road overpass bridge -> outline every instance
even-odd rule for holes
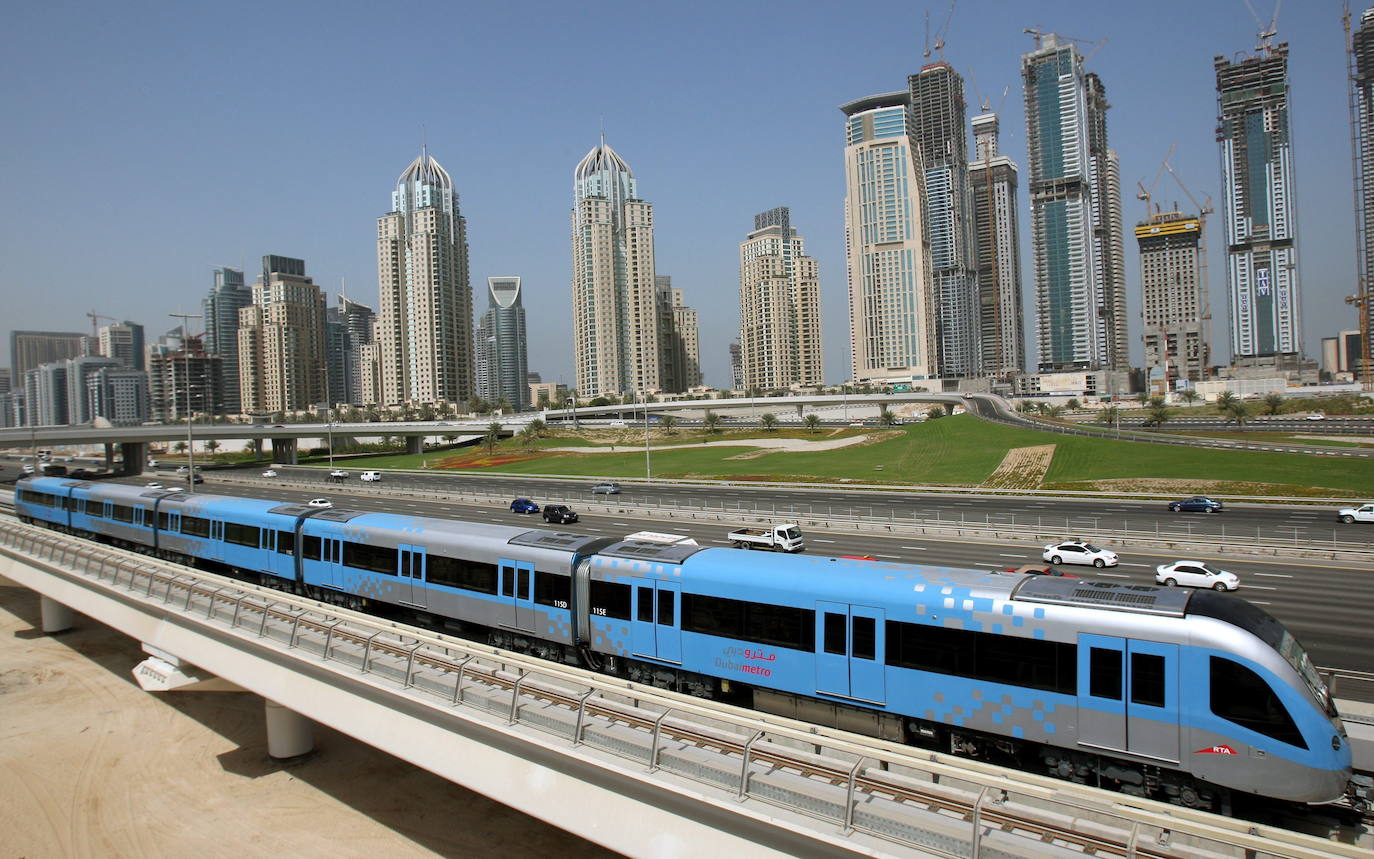
[[[143,688],[172,690],[218,678],[222,688],[239,688],[264,697],[271,753],[287,757],[310,749],[310,723],[324,723],[444,777],[627,855],[683,855],[745,850],[748,855],[1179,855],[1363,856],[1371,843],[1342,844],[954,759],[648,688],[504,652],[13,522],[0,522],[0,574],[43,595],[43,629],[53,632],[74,621],[71,611],[91,616],[144,642],[154,655],[135,669]]]

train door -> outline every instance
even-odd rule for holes
[[[821,693],[852,698],[879,704],[885,703],[885,614],[883,610],[864,606],[818,601],[816,613],[816,641],[817,689]]]
[[[501,559],[499,563],[500,579],[500,593],[503,603],[509,608],[502,613],[502,624],[522,630],[534,631],[535,613],[533,597],[533,582],[534,572],[532,563],[527,562]]]
[[[644,579],[634,579],[632,585],[634,592],[634,604],[632,608],[632,646],[634,654],[676,663],[681,663],[680,626],[680,586],[673,583]]]
[[[398,574],[401,586],[400,591],[400,599],[408,604],[422,608],[427,607],[427,591],[425,585],[425,548],[418,546],[403,544],[398,546]]]
[[[1178,645],[1121,639],[1117,637],[1079,634],[1079,744],[1087,745],[1135,754],[1175,763],[1179,760]]]

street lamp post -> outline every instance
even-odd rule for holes
[[[648,397],[647,393],[643,395],[644,425],[645,450],[646,464],[646,480],[651,478],[650,441],[648,407]]]
[[[182,348],[184,363],[184,381],[186,395],[187,445],[188,464],[187,481],[188,493],[194,494],[195,479],[194,446],[192,427],[191,384],[189,369],[189,341],[188,324],[189,320],[203,318],[198,314],[187,314],[175,313],[168,316],[182,319]]]

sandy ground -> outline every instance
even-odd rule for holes
[[[138,642],[78,614],[76,628],[53,637],[39,633],[39,596],[0,577],[0,857],[279,857],[283,856],[388,857],[513,855],[573,859],[616,855],[320,725],[315,728],[316,751],[286,764],[268,757],[261,698],[244,693],[144,693],[133,680],[131,670],[143,657]]]

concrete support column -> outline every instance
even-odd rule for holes
[[[800,417],[804,415],[805,410],[805,406],[802,404],[797,404],[795,407],[797,415]]]
[[[124,475],[138,475],[143,473],[147,462],[147,443],[141,442],[126,442],[120,442],[123,463],[120,473]],[[107,461],[111,454],[107,453]],[[111,447],[107,444],[107,450]]]
[[[406,436],[406,453],[413,455],[420,454],[422,451],[423,436]]]
[[[104,469],[107,473],[113,470],[114,458],[114,442],[106,442],[104,445]]]
[[[292,465],[298,464],[297,445],[296,438],[272,438],[272,462],[277,464]]]
[[[46,596],[41,596],[41,630],[45,633],[56,633],[72,628],[74,624],[74,614],[70,608]]]
[[[309,719],[270,700],[264,699],[269,756],[275,759],[285,759],[300,756],[313,750],[313,730]]]

